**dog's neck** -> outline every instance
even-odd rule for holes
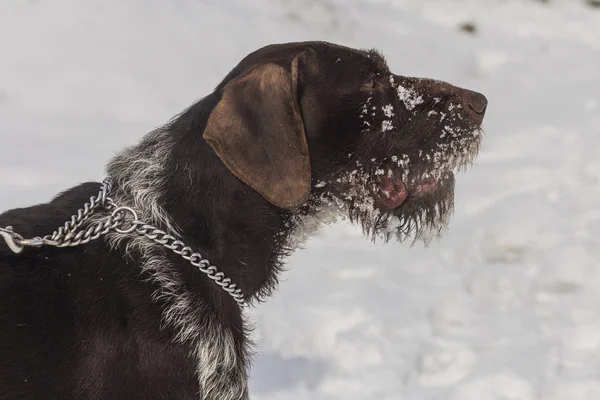
[[[147,135],[139,144],[122,152],[109,163],[108,174],[114,181],[116,197],[136,208],[146,221],[173,233],[194,250],[206,257],[221,271],[242,289],[245,296],[261,299],[268,295],[274,287],[283,257],[289,254],[288,235],[292,229],[292,213],[275,207],[229,172],[202,137],[205,122],[208,117],[206,102],[212,101],[209,97],[191,108],[168,125]],[[184,269],[194,268],[182,259],[178,266]]]

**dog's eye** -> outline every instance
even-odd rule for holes
[[[366,80],[363,84],[363,88],[371,89],[375,87],[375,81],[374,77],[370,77],[370,78]]]

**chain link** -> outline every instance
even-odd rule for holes
[[[91,197],[88,203],[84,204],[83,208],[78,210],[76,215],[73,215],[70,220],[50,235],[43,237],[43,244],[58,247],[71,247],[86,244],[106,234],[111,230],[116,229],[123,220],[123,216],[114,213],[108,218],[95,225],[89,226],[85,231],[79,231],[80,228],[97,209],[104,209],[109,211],[116,206],[111,198],[107,196],[110,188],[110,182],[107,178],[103,183],[102,187],[97,196]]]
[[[169,249],[174,253],[180,256],[189,262],[233,297],[239,305],[244,305],[244,297],[240,288],[221,272],[199,253],[194,253],[192,249],[179,240],[165,232],[141,221],[135,220],[132,223],[135,228],[136,233],[145,237],[164,247]]]
[[[39,247],[46,245],[60,248],[77,246],[88,243],[112,231],[124,234],[136,233],[170,250],[187,261],[232,296],[240,306],[244,306],[245,302],[242,290],[199,253],[195,252],[175,237],[151,225],[139,220],[136,212],[132,208],[119,206],[108,196],[112,185],[108,178],[103,181],[102,187],[98,195],[91,197],[87,203],[61,227],[51,234],[41,238],[25,239],[20,235],[12,230],[12,227],[0,228],[0,236],[4,238],[11,250],[16,253],[20,253],[24,247]],[[112,211],[110,215],[84,230],[79,230],[92,214],[101,209],[107,211]],[[130,218],[126,218],[128,213]]]

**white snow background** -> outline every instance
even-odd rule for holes
[[[554,0],[547,3],[531,0],[168,0],[2,0],[0,8],[0,210],[42,202],[78,182],[102,179],[105,161],[126,144],[130,144],[212,90],[244,55],[268,43],[311,39],[326,40],[356,47],[376,47],[384,52],[394,73],[438,78],[485,93],[489,100],[483,149],[472,171],[458,177],[455,215],[444,238],[429,247],[371,243],[345,222],[324,230],[291,258],[277,294],[253,313],[260,350],[252,369],[251,392],[257,400],[405,400],[600,400],[600,9],[594,10],[578,0]],[[478,29],[474,37],[458,31],[457,23],[475,21]]]

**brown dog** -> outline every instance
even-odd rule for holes
[[[483,95],[436,81],[392,75],[380,54],[319,42],[272,45],[247,56],[212,93],[133,147],[124,151],[108,164],[108,175],[112,179],[111,202],[104,201],[79,228],[81,232],[117,218],[120,231],[110,228],[107,237],[64,249],[54,246],[77,238],[74,233],[15,255],[0,242],[0,400],[45,399],[176,399],[247,400],[248,343],[241,304],[266,297],[274,287],[283,257],[293,250],[292,234],[302,229],[305,218],[326,210],[342,213],[361,224],[367,234],[387,238],[423,238],[438,234],[447,222],[453,205],[454,171],[471,162],[480,145],[480,126],[488,103]],[[0,216],[0,227],[11,225],[26,238],[53,232],[99,190],[94,182],[71,188],[47,204],[9,211]],[[135,212],[139,221],[128,220],[126,209]],[[22,243],[5,232],[7,242]]]

